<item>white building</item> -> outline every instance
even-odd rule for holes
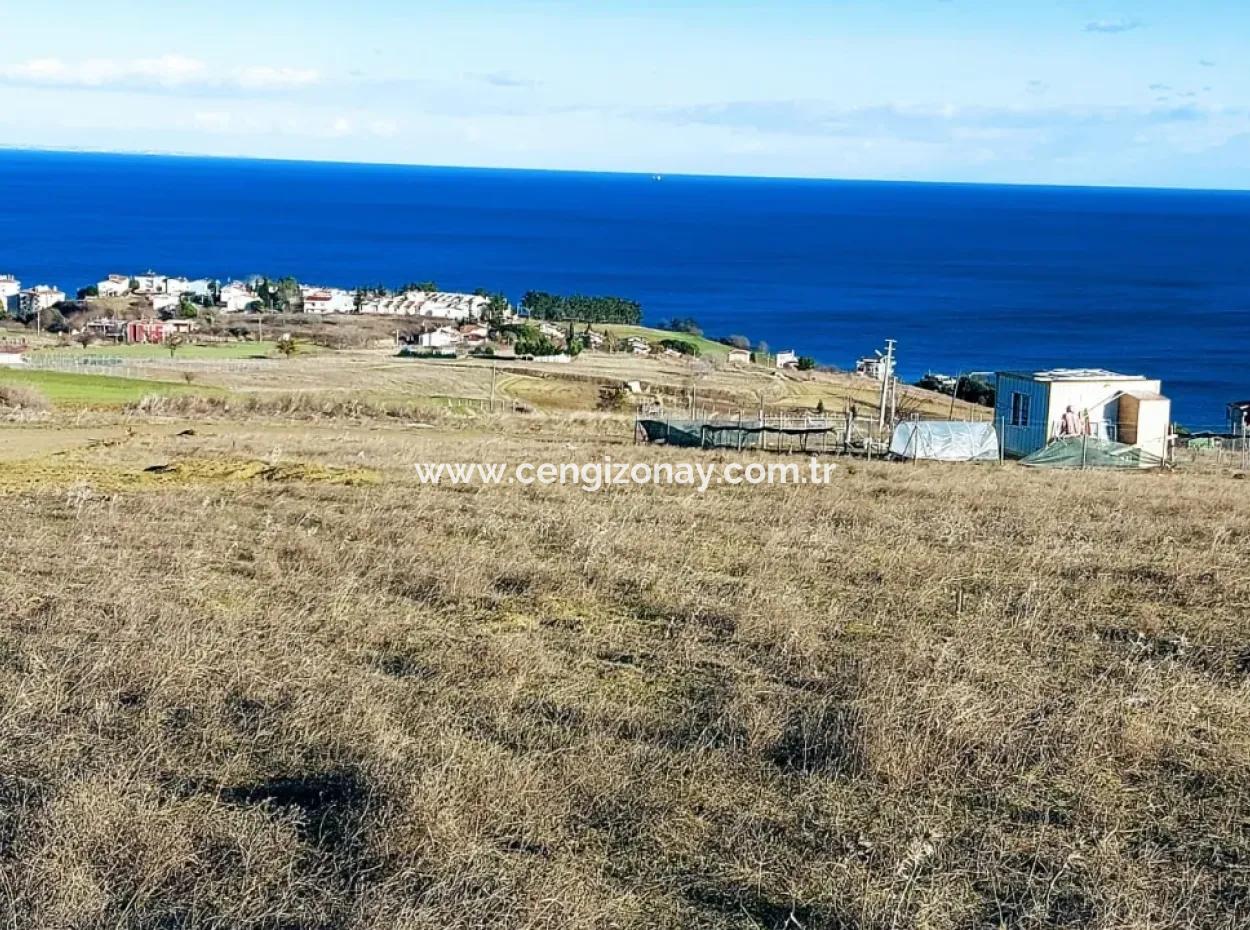
[[[239,282],[230,282],[220,289],[219,302],[225,311],[229,313],[246,311],[258,299],[253,291],[246,284]]]
[[[191,281],[184,277],[171,277],[166,279],[164,293],[180,296],[191,292]]]
[[[449,326],[444,326],[421,334],[418,340],[418,345],[424,348],[446,348],[459,345],[464,342],[464,338],[456,328]]]
[[[728,353],[727,358],[727,363],[734,365],[749,365],[751,362],[751,351],[740,348],[731,348]]]
[[[181,296],[177,294],[161,293],[155,293],[148,296],[150,302],[154,311],[159,313],[176,311],[181,303]]]
[[[14,275],[0,275],[0,310],[8,311],[16,308],[21,290],[21,283]]]
[[[149,272],[135,276],[135,292],[144,295],[166,292],[168,278],[163,275],[159,275],[149,271]]]
[[[479,295],[439,292],[408,291],[402,294],[367,298],[361,306],[361,313],[400,316],[417,316],[461,322],[467,320],[483,318],[488,299]]]
[[[46,285],[39,285],[19,292],[19,305],[22,312],[26,314],[38,313],[62,303],[66,298],[65,293],[54,286]]]
[[[188,282],[186,292],[196,298],[205,299],[212,297],[215,283],[212,279],[197,279]]]
[[[352,313],[355,309],[355,293],[342,289],[318,287],[301,287],[304,312],[314,314]]]
[[[995,418],[1001,430],[1004,454],[1010,457],[1024,457],[1044,447],[1075,424],[1078,434],[1138,447],[1159,460],[1166,460],[1170,431],[1170,401],[1161,394],[1161,382],[1138,375],[1125,375],[1102,369],[1055,369],[1029,373],[997,373]]]
[[[111,298],[127,296],[130,292],[130,277],[123,275],[111,274],[106,278],[96,284],[98,296]]]
[[[567,334],[567,330],[546,321],[539,321],[538,328],[541,334],[551,339],[563,341]]]
[[[872,356],[864,357],[857,360],[856,369],[857,374],[880,382],[888,379],[893,373],[891,360],[881,353]]]
[[[420,315],[445,319],[463,320],[484,318],[488,298],[478,295],[443,292],[425,293],[426,299],[421,306]]]
[[[775,360],[776,367],[779,369],[788,368],[797,366],[798,358],[797,353],[792,350],[785,350],[776,353]]]
[[[489,339],[489,329],[486,325],[477,323],[462,324],[458,329],[463,345],[470,349],[475,349],[486,345]]]

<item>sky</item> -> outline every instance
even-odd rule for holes
[[[1250,179],[1250,2],[1234,0],[673,0],[666,2],[429,0],[162,0],[0,0],[0,146],[469,166],[801,177],[1248,189]]]

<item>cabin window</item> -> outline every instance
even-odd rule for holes
[[[1012,406],[1011,425],[1017,427],[1027,427],[1029,424],[1029,406],[1030,398],[1028,394],[1017,392],[1013,392],[1012,399]]]

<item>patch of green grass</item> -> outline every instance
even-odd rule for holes
[[[25,385],[40,391],[52,404],[62,407],[117,407],[136,402],[149,395],[200,394],[221,394],[220,389],[164,381],[137,379],[100,375],[53,371],[0,368],[0,383]]]
[[[705,337],[641,326],[618,324],[595,324],[594,328],[599,331],[610,332],[620,338],[638,336],[652,343],[667,339],[677,340],[697,346],[702,357],[717,361],[727,357],[730,347]]]
[[[208,343],[204,344],[186,343],[177,349],[174,358],[217,359],[228,360],[261,357],[277,357],[276,341],[266,340],[257,342]],[[45,351],[82,356],[130,358],[170,358],[167,346],[156,344],[101,344],[84,347],[73,347],[50,349]],[[298,354],[309,354],[318,350],[317,346],[299,343]]]

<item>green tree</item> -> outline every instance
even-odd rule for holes
[[[816,365],[815,360],[809,356],[801,356],[797,359],[796,366],[799,371],[808,371],[814,369]]]
[[[165,344],[170,354],[171,359],[173,359],[178,349],[182,347],[184,340],[183,336],[177,333],[170,333],[165,340]]]
[[[294,277],[287,276],[280,279],[272,285],[273,301],[272,307],[279,312],[286,313],[302,312],[303,306],[302,292],[300,290],[298,282]]]
[[[80,300],[84,300],[90,297],[98,297],[98,286],[94,284],[78,289],[77,294],[77,298]]]
[[[659,341],[659,346],[693,357],[699,357],[701,353],[700,347],[696,344],[686,340],[674,338],[666,338]]]
[[[62,305],[57,305],[38,312],[38,322],[43,331],[52,334],[60,334],[69,332],[70,327],[61,310]]]
[[[514,350],[517,355],[546,356],[559,354],[560,348],[536,327],[527,324],[514,328]]]
[[[284,333],[278,340],[276,344],[276,348],[284,357],[289,358],[297,353],[297,345],[295,341],[289,333]]]
[[[556,321],[576,320],[585,322],[639,325],[642,319],[642,307],[637,302],[618,297],[604,296],[590,297],[582,295],[563,296],[531,290],[522,297],[522,308],[531,318]]]
[[[275,297],[275,292],[268,278],[262,278],[254,288],[255,293],[259,302],[264,310],[271,311],[274,309]]]
[[[660,324],[659,328],[675,332],[698,336],[702,336],[702,331],[697,322],[692,318],[677,317],[670,320],[664,321]]]
[[[506,297],[500,293],[494,293],[489,295],[484,311],[485,322],[493,329],[497,329],[503,326],[509,315],[511,307]]]
[[[182,318],[187,319],[193,319],[198,317],[200,311],[198,306],[191,300],[187,297],[183,296],[180,302],[178,315]]]

